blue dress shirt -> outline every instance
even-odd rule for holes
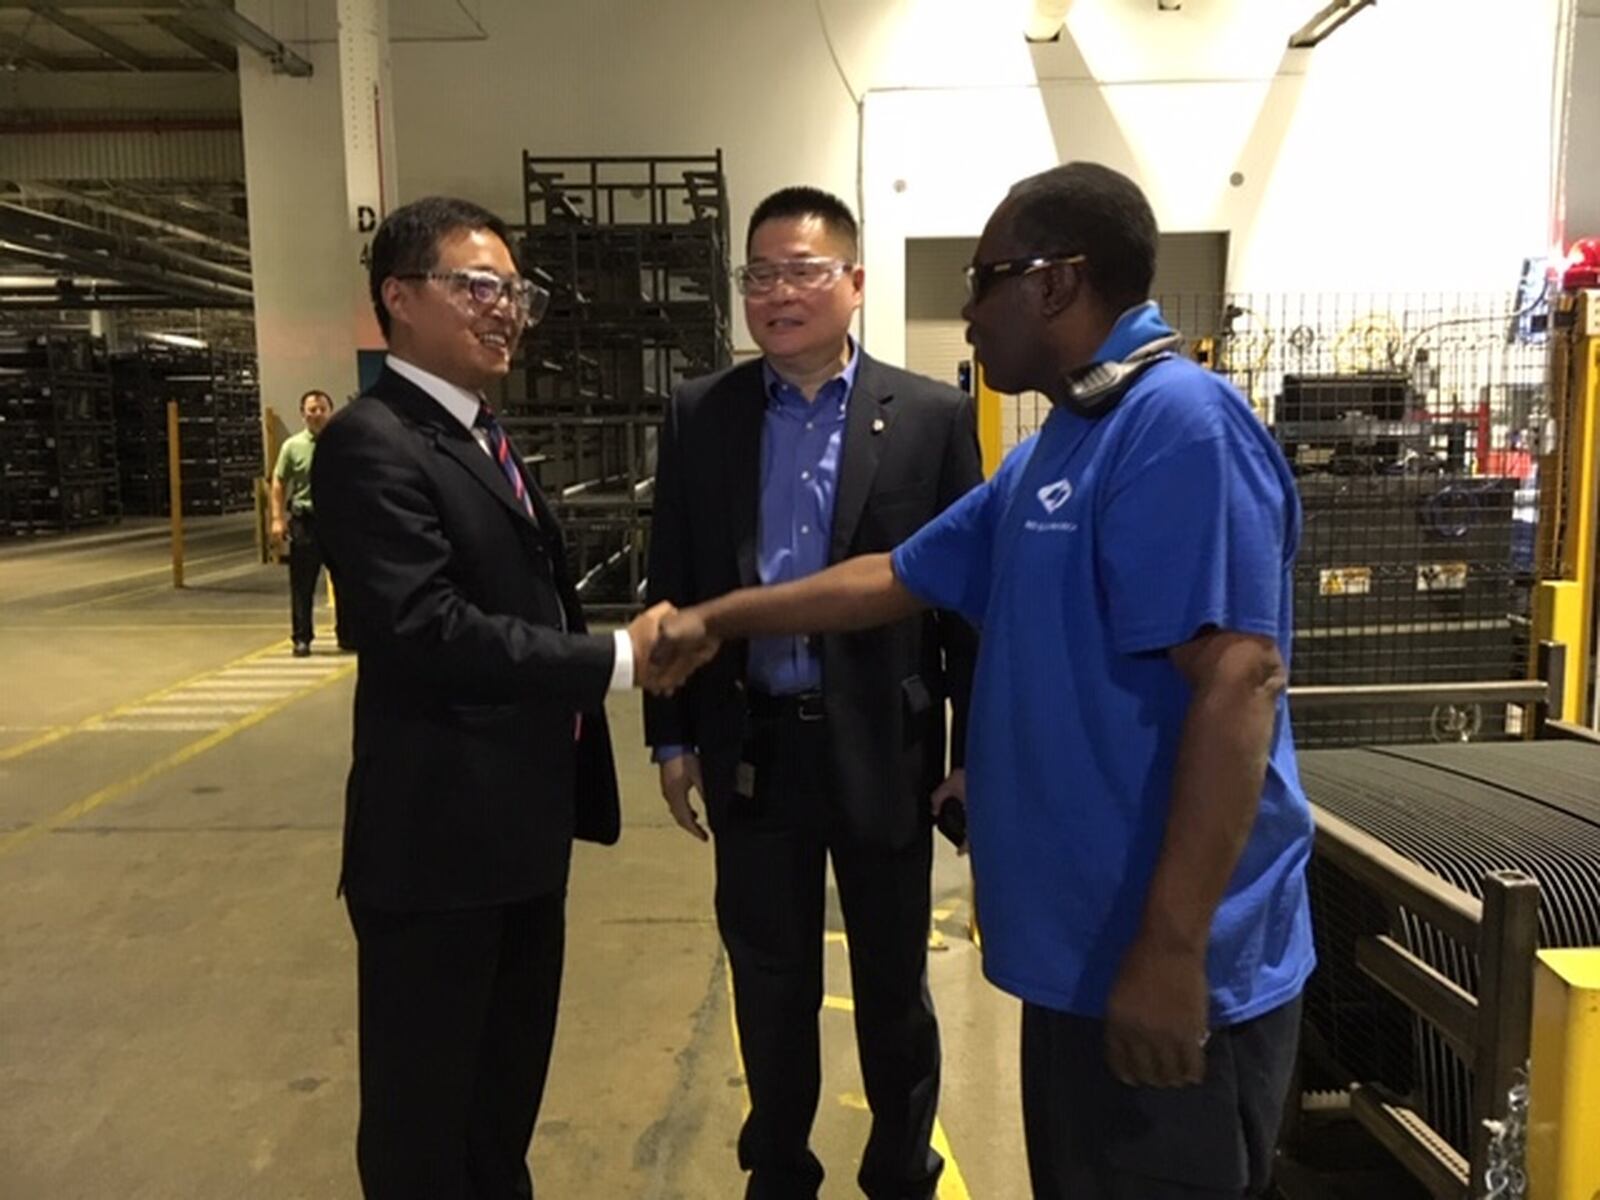
[[[781,378],[767,363],[763,363],[763,378],[767,399],[762,436],[757,558],[758,574],[763,586],[789,582],[814,574],[827,566],[847,410],[860,358],[852,340],[850,360],[840,374],[824,384],[809,402],[799,388]],[[749,649],[748,679],[755,688],[776,695],[789,695],[821,687],[823,666],[808,637],[752,638]]]
[[[816,573],[827,566],[847,410],[861,355],[852,338],[850,361],[837,376],[825,383],[812,401],[763,362],[763,382],[767,398],[762,433],[757,549],[758,576],[763,586],[791,581]],[[775,695],[790,695],[821,687],[822,664],[808,637],[751,638],[747,663],[749,681],[756,689]],[[654,759],[662,763],[681,756],[688,747],[664,744],[655,748]]]

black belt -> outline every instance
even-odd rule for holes
[[[823,721],[826,717],[823,694],[819,689],[785,695],[773,695],[751,689],[747,693],[749,711],[753,720],[774,722],[785,719],[791,719],[807,722]]]

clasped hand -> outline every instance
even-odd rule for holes
[[[693,673],[712,659],[720,647],[720,640],[707,634],[704,622],[693,610],[679,610],[666,601],[652,607],[631,622],[627,631],[633,646],[636,685],[656,695],[671,695],[686,682]]]

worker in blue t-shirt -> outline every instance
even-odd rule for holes
[[[997,473],[892,553],[856,558],[792,585],[744,590],[664,619],[662,662],[724,637],[858,629],[898,619],[925,606],[957,610],[982,628],[966,760],[970,839],[988,978],[1023,1001],[1022,1097],[1032,1195],[1050,1200],[1255,1196],[1265,1188],[1296,1051],[1301,989],[1314,964],[1305,875],[1314,830],[1297,773],[1285,692],[1292,625],[1290,571],[1300,525],[1294,482],[1276,445],[1231,385],[1172,352],[1179,341],[1148,296],[1155,265],[1157,227],[1145,196],[1128,178],[1096,164],[1071,163],[1020,182],[988,221],[969,271],[968,335],[997,390],[1045,392],[1053,408],[1038,434],[1015,449]]]

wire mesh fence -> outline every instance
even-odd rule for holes
[[[1168,321],[1186,334],[1188,353],[1232,381],[1279,442],[1297,477],[1304,519],[1294,579],[1295,625],[1292,678],[1299,685],[1453,682],[1522,677],[1528,672],[1530,589],[1546,564],[1537,563],[1538,465],[1551,437],[1546,304],[1511,294],[1373,294],[1160,296]],[[1349,710],[1297,719],[1297,738],[1307,745],[1474,739],[1518,732],[1515,710],[1430,705]],[[1028,437],[1048,414],[1048,400],[1031,394],[1009,400],[1001,425],[1010,440]]]

